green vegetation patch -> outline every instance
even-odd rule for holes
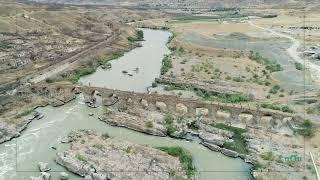
[[[247,96],[249,95],[239,94],[212,94],[199,90],[195,92],[197,95],[202,97],[207,100],[213,101],[217,101],[225,103],[233,103],[248,102],[253,100],[253,97]]]
[[[285,105],[276,104],[272,103],[260,103],[262,104],[258,105],[258,107],[265,108],[265,109],[269,109],[276,110],[288,113],[294,113],[294,109],[293,111],[289,106]]]
[[[110,57],[101,57],[97,59],[99,65],[107,65],[105,64],[109,63],[110,60],[113,60],[123,56],[124,54],[124,52],[116,52],[112,53]]]
[[[267,152],[260,155],[260,156],[263,160],[267,161],[271,161],[274,160],[274,157],[272,152]]]
[[[306,120],[302,123],[301,128],[302,129],[298,129],[297,132],[299,134],[307,138],[309,138],[313,137],[316,131],[314,124],[309,120]]]
[[[164,147],[158,147],[156,148],[167,153],[172,156],[177,157],[178,157],[181,163],[183,168],[185,171],[187,176],[190,178],[195,175],[196,168],[194,167],[193,162],[192,156],[190,152],[185,149],[182,148],[178,146],[168,147],[162,146]]]
[[[146,123],[145,121],[145,126],[148,128],[153,128],[153,122],[151,121],[147,121]]]
[[[110,138],[109,134],[107,133],[105,133],[100,136],[104,139],[106,139]]]
[[[130,42],[143,41],[144,39],[144,35],[142,30],[137,30],[136,33],[137,34],[133,37],[131,37],[131,36],[127,38],[129,42],[130,40]]]
[[[282,71],[283,69],[280,64],[279,64],[275,62],[273,62],[266,58],[261,55],[257,52],[250,51],[249,59],[250,58],[252,60],[256,61],[257,63],[265,65],[266,69],[270,71],[271,73],[273,72]]]
[[[78,154],[76,154],[76,158],[81,161],[86,162],[87,162],[87,161],[84,155]]]
[[[227,125],[222,123],[212,123],[214,124],[209,124],[212,126],[216,128],[217,128],[233,132],[234,134],[232,138],[233,140],[233,142],[225,142],[224,145],[225,148],[235,151],[242,154],[248,154],[249,151],[248,150],[246,141],[244,135],[243,137],[243,133],[246,133],[247,131],[248,130],[244,129]]]
[[[162,61],[161,74],[162,75],[163,75],[168,72],[171,67],[172,69],[172,63],[171,56],[169,55],[165,55]]]
[[[170,114],[166,114],[165,117],[165,126],[167,130],[167,134],[170,135],[177,131],[177,129],[174,125],[174,117]]]
[[[224,93],[226,94],[221,93],[213,92],[206,91],[206,90],[194,87],[192,85],[180,84],[176,84],[170,83],[172,84],[167,84],[164,86],[164,90],[168,91],[177,90],[186,90],[195,92],[196,94],[197,95],[207,100],[213,101],[217,101],[225,103],[231,103],[248,102],[253,100],[255,98],[253,97],[248,95],[240,94],[230,94]]]
[[[92,74],[92,73],[96,72],[96,68],[94,67],[86,67],[82,69],[78,69],[74,71],[74,74],[72,74],[69,80],[74,83],[77,83],[82,76],[84,76]]]
[[[320,103],[316,104],[315,106],[309,107],[306,109],[306,112],[309,114],[320,114]]]
[[[296,62],[295,65],[295,67],[296,69],[301,71],[304,70],[304,65],[300,63]]]
[[[269,91],[270,92],[268,93],[277,94],[281,87],[278,85],[274,85]]]

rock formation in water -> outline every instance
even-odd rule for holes
[[[65,167],[70,171],[88,179],[155,179],[159,180],[166,179],[186,179],[186,176],[178,158],[170,156],[166,153],[151,147],[136,144],[109,137],[107,134],[99,135],[95,132],[90,130],[80,130],[78,131],[73,131],[66,137],[71,144],[71,148],[68,150],[63,152],[57,153],[56,162]]]

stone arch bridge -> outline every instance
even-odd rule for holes
[[[92,96],[97,94],[102,97],[104,106],[110,106],[115,104],[119,101],[124,101],[134,103],[134,104],[143,108],[154,108],[160,111],[173,113],[177,115],[198,116],[204,117],[205,119],[215,121],[228,123],[232,125],[243,125],[257,128],[280,129],[284,127],[293,129],[298,124],[302,122],[303,118],[294,114],[287,113],[266,109],[256,108],[255,106],[246,104],[247,105],[223,103],[183,98],[177,96],[156,94],[154,93],[150,94],[116,90],[98,87],[94,87],[74,85],[65,85],[61,86],[57,85],[38,85],[31,87],[32,92],[40,95],[44,95],[54,97],[63,95],[68,96],[81,93],[88,97]]]

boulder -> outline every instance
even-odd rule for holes
[[[88,174],[88,172],[90,172],[91,167],[89,164],[85,163],[84,162],[77,159],[75,159],[69,156],[68,153],[64,152],[66,153],[57,153],[57,157],[56,157],[55,161],[59,164],[66,167],[69,171],[73,172],[80,175],[80,176],[84,176]]]
[[[222,153],[227,156],[235,158],[236,158],[240,155],[236,152],[228,149],[222,148],[221,148],[221,153]]]
[[[225,140],[226,139],[222,136],[221,135],[208,132],[204,131],[200,131],[199,136],[199,138],[203,140],[205,142],[216,145],[221,146],[222,146]]]
[[[68,174],[65,172],[61,172],[60,175],[60,179],[63,180],[68,180]]]
[[[45,172],[41,172],[41,176],[43,180],[49,180],[51,175],[49,173]]]
[[[41,172],[41,175],[37,177],[31,176],[30,179],[33,180],[49,180],[51,175],[49,173],[45,172]]]
[[[218,146],[210,143],[205,142],[201,143],[201,144],[213,151],[214,151],[218,152],[222,149]]]
[[[185,115],[188,111],[188,108],[183,104],[179,103],[180,104],[176,104],[176,112],[183,115],[184,113]]]
[[[162,112],[166,111],[167,105],[163,102],[156,102],[156,105],[157,109],[158,109]]]
[[[109,177],[108,179],[106,174],[96,173],[92,173],[92,178],[95,180],[104,180],[109,179]]]
[[[141,99],[141,102],[140,102],[143,107],[146,108],[148,107],[148,103],[147,100],[143,99]]]
[[[43,180],[41,176],[36,177],[32,176],[29,178],[32,180]]]
[[[127,101],[127,103],[131,104],[133,101],[131,98],[128,98]]]
[[[63,101],[59,100],[53,100],[55,101],[51,102],[51,104],[53,107],[57,107],[61,106],[65,104]]]
[[[69,143],[70,142],[68,137],[64,137],[59,141],[62,143]]]
[[[209,110],[205,108],[196,108],[196,116],[208,116],[209,114]]]
[[[40,162],[39,161],[38,166],[39,170],[42,172],[46,172],[50,170],[49,166],[48,168],[48,163]]]
[[[87,115],[91,116],[95,115],[91,112]]]
[[[230,118],[231,114],[229,112],[221,111],[217,111],[216,116],[219,120],[220,119],[226,120]]]

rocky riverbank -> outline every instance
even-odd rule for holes
[[[43,115],[37,112],[32,112],[34,113],[29,112],[32,113],[28,115],[24,117],[23,116],[23,120],[16,124],[14,124],[6,122],[1,122],[0,125],[0,144],[4,142],[8,141],[16,137],[20,136],[20,134],[23,130],[27,128],[28,124],[32,122],[32,120],[40,119],[44,116]]]
[[[229,113],[222,111],[217,113],[217,119],[212,119],[208,118],[208,109],[204,108],[195,108],[195,115],[191,115],[188,108],[183,104],[177,104],[174,108],[162,102],[151,103],[142,98],[139,102],[134,102],[130,99],[118,99],[117,103],[107,107],[103,116],[99,119],[111,125],[124,127],[152,135],[170,136],[176,138],[183,138],[190,139],[185,136],[190,133],[198,137],[202,140],[201,144],[214,151],[220,152],[225,155],[234,158],[241,158],[246,162],[254,165],[254,177],[266,176],[260,171],[276,171],[281,168],[284,171],[300,171],[303,166],[297,165],[292,165],[285,157],[293,155],[303,156],[303,137],[293,133],[293,129],[288,126],[275,129],[270,128],[266,129],[258,126],[252,126],[239,122],[232,125],[222,118]],[[303,176],[310,177],[313,172],[309,171]],[[290,176],[293,174],[283,172],[281,176]],[[241,118],[248,118],[247,115]],[[311,168],[311,163],[307,163]],[[304,156],[309,159],[308,155]],[[301,178],[304,178],[300,173]]]
[[[110,137],[106,134],[98,135],[95,131],[89,130],[81,130],[77,131],[73,131],[65,138],[71,145],[70,149],[66,151],[57,153],[56,162],[65,167],[70,171],[88,179],[157,179],[161,180],[164,179],[187,179],[186,175],[178,158],[171,156],[164,152],[154,148],[135,144]]]
[[[98,118],[112,126],[126,127],[126,128],[152,135],[161,136],[169,136],[175,138],[180,138],[191,139],[186,137],[189,132],[200,138],[205,146],[212,150],[214,146],[217,146],[216,150],[228,156],[236,158],[240,156],[245,158],[245,155],[241,155],[235,151],[223,148],[225,143],[233,143],[234,132],[217,128],[210,125],[211,121],[205,116],[208,116],[208,109],[204,108],[196,108],[196,117],[188,115],[188,108],[183,104],[177,104],[175,108],[175,112],[169,110],[166,104],[162,102],[156,102],[155,105],[149,103],[143,99],[139,102],[134,102],[130,99],[125,100],[119,100],[111,106],[106,107],[103,116]]]

